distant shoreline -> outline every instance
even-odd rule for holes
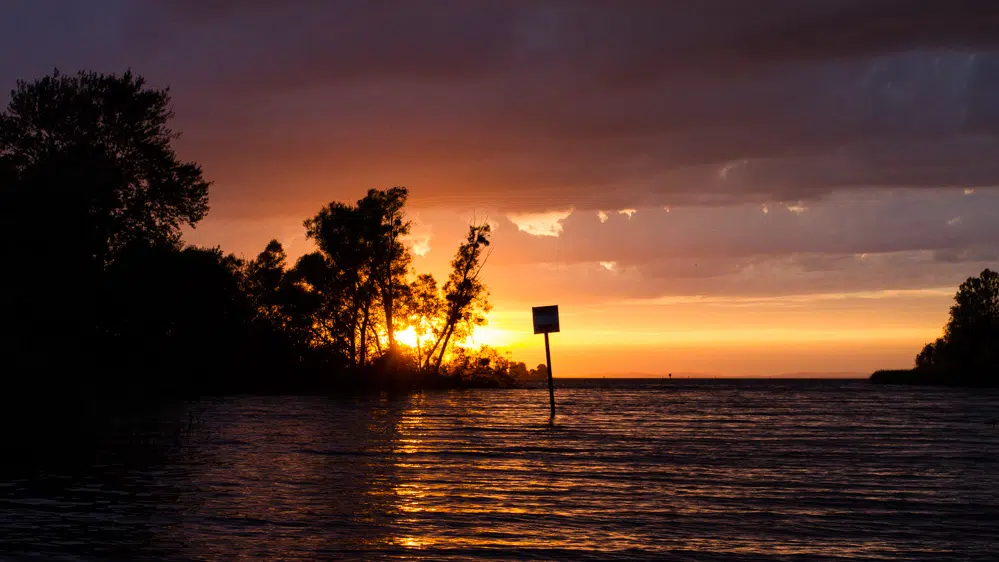
[[[625,373],[605,373],[576,375],[561,377],[556,374],[554,378],[591,379],[666,379],[701,380],[724,379],[791,380],[865,380],[870,376],[863,372],[802,372],[782,373],[769,375],[765,374],[741,375],[689,372],[673,373],[671,378],[669,374],[641,373]]]

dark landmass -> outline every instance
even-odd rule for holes
[[[0,244],[7,266],[0,278],[0,425],[0,434],[34,431],[48,424],[126,415],[131,411],[200,397],[239,394],[337,394],[524,385],[544,375],[490,348],[468,349],[460,345],[476,326],[484,325],[490,307],[481,274],[489,255],[491,230],[487,223],[472,224],[456,250],[444,283],[411,269],[406,187],[371,189],[357,202],[333,201],[303,220],[303,230],[317,249],[290,264],[281,243],[273,239],[254,259],[241,259],[218,248],[191,247],[182,240],[182,226],[194,226],[208,214],[210,186],[198,163],[180,160],[171,146],[178,135],[168,127],[173,115],[168,91],[152,89],[137,74],[107,75],[89,72],[67,75],[58,72],[34,81],[19,81],[0,117]],[[403,346],[396,335],[404,331],[416,337]]]
[[[980,387],[999,387],[999,274],[986,268],[979,276],[968,278],[959,288],[955,296],[949,319],[943,331],[943,336],[925,346],[915,359],[915,368],[906,370],[880,370],[869,376],[872,383],[891,384],[933,385]]]

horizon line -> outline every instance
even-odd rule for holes
[[[841,379],[845,380],[858,379],[867,379],[871,373],[855,372],[797,372],[773,374],[754,374],[740,375],[690,372],[683,372],[679,373],[672,373],[672,378],[693,379],[786,379]],[[554,375],[554,379],[597,379],[606,378],[629,379],[661,379],[670,378],[670,374],[636,373],[607,373],[603,374],[593,374],[562,376]]]

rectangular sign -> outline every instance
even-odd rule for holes
[[[551,306],[532,307],[534,330],[535,334],[559,332],[559,326],[558,305]]]

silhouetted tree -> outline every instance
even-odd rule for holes
[[[944,329],[944,336],[926,345],[915,359],[917,369],[936,371],[964,379],[978,379],[989,378],[999,381],[999,274],[986,268],[979,276],[968,278],[959,288],[955,296],[955,304],[951,307],[949,320]]]
[[[457,332],[485,323],[485,314],[489,309],[486,288],[479,277],[488,257],[486,250],[490,243],[491,227],[487,224],[473,224],[469,228],[465,241],[460,245],[451,264],[452,270],[443,289],[445,305],[443,329],[428,354],[428,363],[424,366],[438,372],[450,345]],[[436,352],[436,360],[433,359]]]
[[[960,286],[955,298],[955,303],[950,310],[950,319],[946,327],[944,339],[953,352],[969,357],[977,357],[991,344],[997,343],[996,338],[999,325],[999,274],[986,268],[978,277],[971,277]]]
[[[440,339],[444,331],[446,319],[445,302],[435,279],[431,274],[419,274],[410,284],[404,295],[402,303],[406,325],[413,327],[416,338],[414,353],[416,365],[424,367],[430,359],[430,348],[425,346]]]
[[[253,260],[246,264],[245,281],[245,288],[253,303],[258,315],[272,322],[277,327],[283,327],[284,323],[282,304],[282,292],[286,271],[286,254],[281,244],[276,240],[271,240],[263,251]]]
[[[289,267],[285,249],[274,239],[253,260],[245,261],[220,250],[184,246],[180,228],[198,223],[208,211],[208,184],[197,163],[180,161],[170,145],[177,135],[166,126],[173,115],[168,91],[148,88],[144,79],[128,71],[120,76],[83,72],[70,76],[56,73],[32,82],[19,81],[0,120],[0,249],[10,266],[0,278],[0,306],[4,311],[0,351],[8,372],[44,368],[47,376],[5,377],[3,382],[30,381],[37,396],[52,387],[73,404],[81,396],[154,397],[321,388],[332,380],[302,374],[375,373],[367,382],[393,382],[384,372],[402,374],[395,381],[420,380],[439,384],[448,377],[489,376],[507,381],[527,370],[489,349],[452,348],[484,321],[489,307],[480,274],[487,257],[490,226],[473,224],[451,263],[452,271],[442,288],[431,275],[420,275],[408,283],[412,256],[403,241],[411,228],[405,214],[406,187],[370,191],[353,204],[331,202],[303,224],[318,248]],[[396,345],[396,331],[411,325],[418,336],[413,352]]]
[[[940,358],[945,351],[946,341],[942,338],[938,338],[936,341],[927,343],[917,356],[915,360],[916,367],[930,367],[942,360]]]
[[[370,189],[366,196],[357,203],[358,210],[366,219],[364,223],[367,231],[363,238],[371,245],[371,278],[377,288],[385,319],[385,327],[389,349],[395,350],[395,338],[394,303],[406,286],[405,280],[411,260],[410,254],[401,239],[410,232],[410,222],[406,219],[403,210],[409,191],[404,187],[394,187],[384,191]]]
[[[311,347],[342,357],[351,367],[357,367],[357,307],[362,305],[355,275],[338,271],[321,251],[303,255],[288,273],[290,284],[289,295],[284,301],[290,316],[297,319],[296,324],[308,330]]]
[[[203,179],[201,169],[196,163],[179,161],[170,143],[179,136],[166,126],[173,115],[168,90],[149,89],[144,79],[127,71],[122,76],[83,72],[71,77],[56,71],[52,75],[31,82],[18,81],[6,110],[0,116],[0,157],[23,185],[20,195],[49,209],[65,206],[85,228],[92,258],[103,264],[114,257],[115,252],[134,241],[177,244],[182,224],[195,224],[207,214],[209,182]]]
[[[369,273],[371,261],[370,247],[360,239],[364,230],[364,218],[357,210],[355,206],[334,202],[320,210],[318,214],[305,222],[308,237],[314,240],[319,249],[318,253],[303,259],[298,265],[304,280],[317,292],[324,296],[324,318],[317,319],[328,331],[327,339],[339,347],[342,342],[350,362],[355,368],[365,365],[366,351],[364,340],[375,290]]]
[[[123,377],[114,386],[134,383],[128,379],[138,373],[155,380],[138,380],[138,384],[162,393],[180,394],[224,387],[219,378],[242,370],[247,365],[244,359],[255,352],[249,332],[253,313],[252,303],[240,286],[242,263],[232,255],[225,255],[218,249],[186,248],[181,251],[162,246],[134,244],[124,249],[109,267],[102,294],[103,305],[99,315],[104,337],[101,347],[104,354],[105,366]]]
[[[548,374],[547,364],[540,364],[534,369],[530,369],[529,376],[532,378],[539,378],[546,379]]]
[[[509,369],[510,376],[519,381],[523,381],[529,378],[530,374],[524,362],[511,362]]]
[[[379,323],[376,306],[380,304],[385,320],[383,326],[391,348],[394,344],[394,303],[405,288],[405,278],[411,258],[401,239],[409,230],[409,222],[404,219],[403,208],[408,193],[405,188],[397,187],[385,191],[371,190],[354,205],[334,202],[326,206],[315,216],[305,221],[308,237],[316,241],[319,257],[308,260],[302,269],[303,279],[315,290],[325,295],[327,318],[321,320],[328,326],[330,341],[346,342],[346,353],[355,368],[365,367],[373,353],[381,349]]]
[[[102,289],[102,308],[98,318],[103,330],[103,371],[113,376],[106,386],[117,388],[139,387],[132,394],[179,396],[208,393],[250,392],[310,388],[299,375],[299,369],[312,367],[316,357],[288,324],[281,288],[271,292],[266,306],[262,305],[260,297],[245,288],[254,284],[249,277],[272,268],[254,267],[216,248],[187,247],[179,251],[168,247],[134,244],[124,249],[109,267]],[[271,244],[263,254],[273,257],[281,253]]]
[[[73,76],[56,73],[32,82],[18,81],[7,107],[0,115],[0,239],[5,257],[22,268],[26,275],[6,275],[0,283],[0,304],[4,309],[5,332],[15,335],[4,340],[9,361],[19,367],[44,368],[63,364],[86,365],[98,360],[101,327],[96,323],[101,304],[95,297],[104,282],[105,269],[127,247],[136,243],[179,250],[181,225],[199,222],[208,210],[208,186],[197,164],[179,161],[169,144],[177,136],[166,126],[171,116],[168,91],[147,88],[143,79],[129,72],[120,76],[83,72]]]
[[[460,385],[489,386],[509,387],[517,383],[517,374],[526,373],[526,367],[522,364],[513,363],[508,356],[489,346],[482,346],[478,348],[456,347],[452,353],[449,361],[442,369],[442,373],[446,376],[457,379]]]

